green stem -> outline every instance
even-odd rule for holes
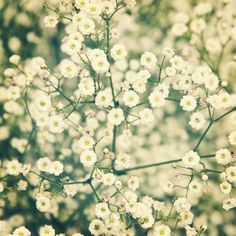
[[[115,174],[119,175],[123,175],[127,173],[128,172],[141,169],[145,169],[153,167],[162,166],[170,164],[177,163],[182,161],[182,159],[173,159],[175,160],[171,160],[162,162],[155,163],[144,165],[136,166],[134,167],[121,170],[114,170]],[[204,155],[200,157],[203,159],[205,159],[210,158],[216,156],[213,154],[209,154],[211,155]]]

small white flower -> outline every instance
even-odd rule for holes
[[[134,191],[139,188],[139,178],[136,176],[132,176],[128,181],[128,187],[132,190]]]
[[[87,135],[86,136],[82,136],[79,141],[79,143],[80,147],[84,150],[92,149],[95,144],[95,143],[94,139]]]
[[[117,157],[115,161],[115,165],[119,168],[128,168],[130,166],[131,160],[130,155],[129,155],[126,153],[119,153],[117,156]]]
[[[155,67],[157,62],[157,59],[155,55],[151,52],[147,52],[143,53],[140,60],[140,64],[145,67],[149,69],[151,69]]]
[[[232,145],[236,145],[236,131],[233,131],[233,133],[232,131],[228,137],[229,143]]]
[[[78,68],[74,62],[68,59],[63,59],[60,63],[59,65],[60,73],[66,78],[70,79],[75,77],[78,73]]]
[[[232,186],[231,184],[226,181],[225,181],[221,183],[220,186],[221,191],[225,194],[229,194],[231,192]]]
[[[182,224],[187,225],[192,224],[193,219],[194,215],[193,216],[192,212],[188,211],[184,212],[182,212],[180,213],[181,221]]]
[[[13,161],[9,161],[7,165],[7,170],[6,170],[8,175],[11,175],[16,176],[20,174],[22,169],[22,164],[18,162],[20,161],[17,160],[11,160]]]
[[[13,231],[13,236],[30,236],[31,234],[31,233],[26,227],[22,226],[18,228]]]
[[[122,60],[127,56],[127,52],[124,46],[125,45],[119,44],[115,44],[111,49],[111,56],[112,56],[114,60]]]
[[[89,35],[93,33],[95,29],[95,25],[94,21],[88,18],[82,18],[82,19],[79,25],[78,24],[79,28],[79,31],[84,35]]]
[[[7,98],[10,100],[17,100],[20,96],[20,88],[17,86],[10,86],[7,90]]]
[[[92,167],[95,163],[97,161],[97,157],[96,153],[92,150],[86,150],[82,152],[80,156],[80,160],[82,164],[86,167]]]
[[[175,210],[179,213],[186,212],[186,211],[190,211],[191,205],[187,200],[186,198],[182,197],[178,198],[176,201],[175,199],[174,206]]]
[[[184,95],[180,102],[180,106],[184,109],[182,110],[188,111],[192,111],[196,108],[197,104],[197,103],[194,97],[189,95],[185,95],[185,97]]]
[[[236,166],[231,166],[227,168],[226,171],[227,180],[231,182],[236,182]]]
[[[148,108],[145,108],[139,112],[140,122],[141,124],[146,125],[151,124],[154,120],[154,116],[152,110]]]
[[[55,236],[55,229],[50,225],[47,225],[40,227],[39,231],[39,235],[42,236]]]
[[[95,99],[95,104],[98,106],[108,107],[108,106],[112,105],[112,95],[110,89],[106,89],[102,91],[99,91]]]
[[[231,152],[227,149],[221,149],[217,151],[215,156],[217,163],[224,165],[225,165],[229,164],[232,158]]]
[[[206,122],[206,120],[204,116],[201,112],[196,112],[191,115],[189,123],[191,127],[197,130],[201,129],[205,124]]]
[[[91,233],[92,234],[96,236],[103,234],[105,231],[105,227],[104,223],[101,220],[95,219],[93,220],[92,220],[89,226],[89,230]]]
[[[63,119],[59,116],[56,115],[54,116],[49,117],[49,123],[48,121],[49,131],[56,134],[58,133],[62,133],[64,129],[64,123]]]
[[[124,119],[124,117],[123,110],[120,108],[113,108],[108,114],[107,119],[108,117],[108,122],[113,125],[117,126],[121,124],[121,123]]]
[[[155,108],[159,108],[164,106],[165,104],[165,97],[162,93],[154,91],[150,94],[149,99],[149,101],[152,107]]]
[[[39,211],[44,212],[48,212],[50,210],[51,206],[51,202],[49,198],[43,195],[41,195],[37,197],[36,200],[36,207]]]
[[[40,171],[45,172],[50,172],[51,165],[52,163],[49,159],[48,157],[43,157],[45,158],[40,158],[37,162],[37,166]]]
[[[228,198],[224,200],[223,203],[223,208],[227,211],[231,209],[236,207],[236,199],[234,198]]]
[[[155,223],[154,228],[154,235],[157,236],[170,236],[171,234],[171,230],[168,226],[163,224],[159,225],[156,225]]]
[[[20,61],[20,56],[15,54],[16,55],[13,55],[9,58],[9,62],[13,64],[18,65]]]
[[[109,216],[110,212],[109,208],[107,203],[98,203],[95,208],[95,213],[97,217],[105,219],[106,218]]]
[[[62,172],[63,174],[63,171],[64,167],[62,163],[58,161],[55,161],[51,163],[50,172],[48,173],[53,174],[56,176],[59,176]]]
[[[56,27],[57,23],[58,25],[58,20],[56,16],[50,15],[48,17],[47,15],[44,19],[44,23],[45,27],[49,28],[53,28]]]
[[[51,101],[49,97],[47,96],[39,96],[41,97],[37,97],[34,102],[34,104],[37,110],[43,112],[48,112],[51,108]]]
[[[193,168],[197,166],[198,165],[200,161],[200,157],[197,152],[191,151],[189,151],[189,152],[185,154],[182,158],[182,159],[184,166],[185,166],[189,168]]]
[[[108,174],[104,174],[102,177],[102,181],[104,185],[110,186],[114,184],[116,180],[116,176],[115,175],[111,173],[106,173]]]
[[[137,105],[139,101],[139,97],[137,93],[131,90],[126,92],[125,92],[123,96],[123,99],[126,106],[133,107]]]

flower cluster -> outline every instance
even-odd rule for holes
[[[139,40],[126,42],[126,33],[132,39],[137,32],[143,33],[142,23],[138,26],[139,18],[144,18],[143,11],[148,10],[152,19],[151,10],[156,10],[155,0],[136,4],[135,0],[51,0],[43,3],[42,10],[46,14],[40,22],[47,32],[53,31],[59,43],[57,50],[57,58],[52,62],[49,57],[37,56],[25,60],[18,52],[10,56],[8,66],[5,67],[0,87],[0,147],[1,151],[0,176],[0,235],[17,236],[38,235],[42,236],[125,235],[169,236],[174,235],[201,236],[205,231],[207,235],[216,235],[213,225],[217,224],[221,235],[231,235],[235,232],[233,208],[236,208],[235,184],[236,180],[235,150],[236,140],[236,95],[232,82],[222,70],[225,60],[233,60],[232,49],[236,39],[234,14],[229,10],[231,2],[226,0],[218,6],[209,0],[192,7],[193,11],[179,12],[178,4],[169,12],[168,4],[164,3],[164,13],[175,14],[175,21],[168,19],[166,24],[160,22],[160,27],[169,32],[166,37],[154,34],[149,40],[144,38],[145,48]],[[195,59],[183,49],[186,45],[195,52]],[[147,28],[153,30],[151,23]],[[226,20],[226,13],[231,16]],[[223,29],[225,34],[220,36]],[[158,46],[159,36],[161,41]]]

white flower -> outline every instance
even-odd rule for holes
[[[13,55],[9,58],[9,62],[13,64],[18,65],[20,61],[20,56],[15,54]]]
[[[86,13],[90,15],[94,15],[95,17],[95,15],[99,16],[101,13],[102,9],[99,3],[94,2],[90,2],[90,4],[88,4],[85,8]]]
[[[189,184],[189,189],[192,193],[197,194],[201,192],[201,187],[202,187],[200,183],[198,181],[194,180]]]
[[[75,196],[78,190],[77,191],[77,186],[75,185],[64,185],[64,192],[68,195],[72,197]]]
[[[96,236],[103,234],[105,231],[105,227],[104,223],[101,220],[95,219],[93,220],[92,220],[89,226],[89,230],[91,233],[92,234]]]
[[[122,60],[127,56],[127,52],[124,46],[125,45],[119,44],[115,44],[111,49],[111,56],[112,56],[114,60]]]
[[[58,133],[62,133],[64,129],[64,122],[62,118],[59,116],[56,115],[49,117],[48,125],[49,127],[49,131],[56,134]]]
[[[139,188],[139,178],[136,176],[132,176],[128,181],[128,187],[132,190],[134,191]]]
[[[140,217],[138,221],[141,226],[141,227],[145,229],[150,228],[152,227],[154,223],[154,219],[152,215],[153,214],[150,214],[146,215],[142,217]]]
[[[164,106],[165,104],[165,97],[162,93],[158,92],[155,91],[155,90],[149,95],[148,99],[149,97],[149,101],[152,107],[155,108],[159,108]]]
[[[196,112],[191,115],[189,123],[191,127],[198,130],[202,128],[205,125],[206,121],[204,115],[200,112]]]
[[[182,110],[188,111],[192,111],[196,108],[197,104],[197,103],[194,97],[189,95],[185,95],[185,97],[184,95],[180,102],[180,106],[184,109]]]
[[[64,167],[62,163],[59,161],[55,161],[51,163],[50,172],[48,173],[53,174],[56,176],[59,176],[63,171]]]
[[[55,236],[55,232],[54,228],[50,225],[46,225],[41,227],[40,227],[39,231],[39,235],[42,236]]]
[[[43,157],[45,158],[40,158],[37,162],[37,166],[40,171],[45,172],[50,172],[51,165],[52,163],[49,159],[48,157]]]
[[[220,186],[221,191],[225,194],[229,194],[231,192],[232,186],[231,184],[226,181],[225,181],[221,183]]]
[[[212,74],[208,75],[208,76],[205,82],[205,86],[208,90],[213,91],[217,89],[219,84],[219,80],[217,76],[213,74]]]
[[[82,19],[79,25],[78,25],[79,27],[79,31],[84,35],[89,35],[94,32],[95,28],[95,24],[94,21],[88,18],[82,18]]]
[[[75,7],[78,9],[83,9],[87,7],[90,3],[90,1],[88,0],[75,0]]]
[[[124,193],[125,199],[126,200],[130,203],[136,203],[137,201],[137,196],[134,192],[128,191],[127,191]]]
[[[82,136],[79,141],[79,143],[80,147],[84,150],[92,149],[95,144],[95,143],[94,139],[87,135],[86,136]]]
[[[60,63],[59,65],[60,73],[66,78],[70,79],[76,76],[77,76],[78,72],[78,68],[73,61],[72,61],[68,59],[63,59]]]
[[[82,80],[81,78],[79,85],[78,84],[79,91],[82,96],[89,96],[93,95],[95,91],[94,84],[93,80],[90,78],[83,78]]]
[[[165,74],[169,77],[173,77],[176,73],[176,69],[173,67],[166,67],[165,72]]]
[[[147,52],[143,53],[140,60],[140,64],[145,67],[149,69],[151,69],[155,67],[157,62],[157,59],[155,55],[151,52]]]
[[[139,97],[137,93],[131,90],[130,91],[126,91],[123,96],[123,100],[126,106],[133,107],[137,105],[139,101]]]
[[[180,213],[181,221],[182,224],[187,225],[192,224],[193,219],[194,215],[189,211],[185,211],[187,212],[182,212]]]
[[[108,122],[113,125],[117,126],[121,124],[121,123],[124,119],[124,117],[123,110],[120,108],[113,108],[108,114],[107,119],[108,117]]]
[[[139,112],[140,122],[141,124],[146,125],[151,124],[154,120],[154,116],[152,110],[148,108],[145,108]]]
[[[82,152],[80,156],[80,160],[82,164],[86,167],[92,167],[95,163],[97,161],[97,157],[96,153],[92,150],[86,150]]]
[[[183,34],[187,32],[188,28],[187,28],[186,24],[179,22],[178,22],[174,24],[171,29],[172,34],[176,36],[182,36]]]
[[[163,224],[160,225],[156,225],[155,223],[154,228],[154,235],[157,236],[171,236],[171,230],[168,226]]]
[[[30,236],[31,234],[31,233],[26,227],[22,226],[18,228],[13,231],[13,236]]]
[[[228,149],[221,149],[217,151],[215,156],[217,163],[224,165],[225,165],[229,164],[232,158],[231,153]]]
[[[227,180],[231,182],[236,182],[236,166],[231,166],[226,169]]]
[[[95,99],[95,104],[98,106],[108,107],[108,106],[112,105],[112,95],[110,89],[106,89],[102,91],[99,91]]]
[[[44,212],[48,212],[50,210],[51,206],[51,202],[49,198],[43,195],[39,195],[36,199],[36,207],[39,211]]]
[[[95,213],[97,217],[102,218],[103,218],[103,219],[108,217],[110,213],[110,211],[107,203],[98,203],[95,208]]]
[[[182,57],[176,55],[174,56],[170,59],[171,67],[176,68],[174,69],[179,70],[181,71],[184,67],[184,62],[182,58]]]
[[[22,180],[20,180],[17,184],[19,192],[20,191],[25,191],[27,189],[28,185],[28,183],[26,181]]]
[[[56,16],[50,15],[45,17],[44,18],[44,23],[45,27],[49,28],[53,28],[58,24],[58,20]]]
[[[183,163],[185,167],[189,168],[193,168],[197,166],[198,165],[200,161],[200,157],[197,152],[191,151],[189,151],[189,152],[185,154],[182,158]]]
[[[153,209],[156,211],[162,211],[163,212],[164,211],[166,207],[164,202],[161,202],[156,200],[156,201],[153,202]]]
[[[198,19],[195,19],[191,22],[190,27],[191,31],[197,34],[199,34],[203,32],[206,27],[206,23],[204,19],[200,18],[196,18]]]
[[[186,198],[182,197],[178,198],[176,201],[175,199],[174,206],[175,210],[179,213],[185,212],[190,210],[191,206],[192,205],[188,202]]]
[[[224,200],[223,203],[223,208],[227,211],[231,209],[236,207],[236,199],[234,198],[228,198]]]
[[[50,97],[46,96],[39,96],[41,97],[37,97],[34,102],[34,104],[37,110],[43,112],[48,112],[51,108],[51,102]]]
[[[7,165],[7,170],[6,170],[8,175],[11,175],[16,176],[20,174],[22,169],[22,164],[18,162],[20,161],[17,160],[11,160],[13,161],[9,161]]]
[[[103,4],[103,8],[102,11],[107,14],[109,15],[110,14],[114,12],[114,7],[113,3],[109,1],[105,1]]]
[[[225,109],[231,107],[233,102],[232,100],[232,96],[226,92],[223,92],[219,94],[219,106]]]
[[[233,133],[232,131],[228,137],[229,143],[232,145],[236,145],[236,131],[233,131]]]
[[[10,86],[7,90],[7,99],[12,100],[17,100],[20,96],[20,88],[17,86]]]
[[[196,229],[187,225],[186,227],[185,225],[186,235],[187,236],[197,236],[197,232]]]
[[[114,184],[116,180],[116,176],[115,175],[111,173],[106,173],[108,174],[104,174],[102,177],[102,181],[104,185],[106,185],[110,186]]]
[[[110,65],[106,58],[100,58],[92,61],[92,66],[94,70],[98,73],[104,73],[108,72]]]
[[[130,166],[131,158],[130,160],[130,155],[129,155],[126,153],[119,153],[117,156],[116,160],[115,161],[115,165],[119,168],[128,168]]]

